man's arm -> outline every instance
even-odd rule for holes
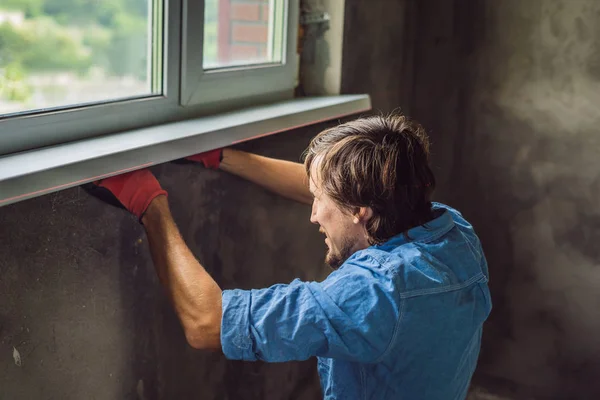
[[[114,205],[116,199],[123,207],[136,216],[145,227],[154,264],[160,280],[172,302],[184,329],[187,340],[191,346],[200,349],[219,349],[222,312],[222,292],[217,284],[195,258],[183,240],[172,218],[167,199],[167,193],[149,170],[138,170],[98,181],[86,188],[90,194]]]
[[[376,268],[377,262],[366,255],[361,255],[346,263],[345,268],[333,272],[322,282],[303,282],[296,280],[286,285],[277,285],[264,289],[223,291],[222,302],[221,346],[226,357],[233,360],[279,362],[308,359],[313,356],[338,359],[362,363],[378,362],[389,348],[400,320],[401,300],[392,277],[382,268]]]
[[[308,188],[308,183],[305,170],[303,164],[274,159],[227,148],[223,149],[223,158],[218,168],[241,177],[259,185],[275,193],[287,198],[309,205],[313,202],[313,198]]]
[[[196,259],[183,240],[173,219],[165,196],[159,196],[152,201],[142,218],[142,222],[146,230],[153,262],[162,285],[166,289],[184,329],[188,343],[193,347],[199,349],[221,349],[220,332],[222,310],[221,289]]]

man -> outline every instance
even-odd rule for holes
[[[319,226],[328,247],[326,261],[334,270],[322,283],[298,281],[261,290],[222,290],[199,263],[183,241],[171,216],[165,192],[150,172],[143,170],[103,180],[96,185],[108,190],[128,209],[139,218],[146,230],[152,255],[158,274],[172,301],[190,345],[199,349],[222,349],[227,359],[278,362],[318,357],[318,368],[325,399],[464,399],[478,358],[483,324],[491,309],[487,264],[479,241],[471,225],[454,209],[429,201],[436,183],[429,165],[429,139],[420,125],[402,116],[362,118],[327,130],[313,139],[307,151],[304,165],[262,157],[230,149],[218,150],[190,157],[194,161],[238,175],[291,199],[312,205],[311,222]]]

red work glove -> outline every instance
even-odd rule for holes
[[[218,169],[223,158],[223,149],[216,149],[210,151],[186,157],[186,161],[187,160],[198,163],[202,163],[206,168],[214,169]]]
[[[153,199],[160,195],[168,196],[168,193],[164,190],[151,172],[147,169],[143,169],[104,179],[94,183],[97,187],[107,189],[126,209],[137,217],[140,221]]]

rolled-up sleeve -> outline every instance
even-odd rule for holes
[[[223,352],[228,359],[253,361],[256,360],[252,344],[252,339],[250,335],[250,327],[249,316],[251,300],[251,292],[242,290],[225,290],[222,294],[223,314],[221,328],[221,340]]]
[[[269,288],[257,290],[223,290],[221,336],[222,349],[227,358],[237,360],[278,362],[307,359],[313,356],[328,357],[360,362],[374,362],[387,350],[399,322],[399,300],[391,278],[359,265],[346,265],[344,269],[333,273],[321,283],[296,280],[288,285],[276,285]]]

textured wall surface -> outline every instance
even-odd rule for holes
[[[413,1],[405,0],[376,0],[372,1],[354,0],[346,0],[342,64],[342,74],[341,89],[342,93],[369,93],[372,99],[373,109],[386,113],[398,108],[407,110],[409,105],[406,96],[412,87],[411,76],[412,47],[411,38],[412,19],[411,14]]]
[[[478,381],[514,389],[515,395],[569,399],[596,399],[600,397],[600,253],[600,67],[600,2],[593,0],[467,0],[461,1],[429,0],[420,2],[415,59],[414,115],[431,131],[440,186],[438,197],[459,208],[475,225],[481,237],[490,263],[491,285],[495,306],[484,334],[484,348],[477,375]]]
[[[105,205],[78,188],[0,208],[0,399],[142,399],[314,399],[321,396],[314,362],[275,364],[228,362],[221,354],[200,352],[188,347],[179,324],[155,276],[142,227],[122,210]],[[223,173],[205,170],[201,167],[166,164],[153,169],[169,193],[173,214],[185,239],[194,253],[223,288],[257,288],[290,281],[296,277],[319,280],[329,272],[323,264],[325,247],[317,228],[309,222],[310,208],[274,196],[253,185]],[[249,143],[245,147],[259,153],[298,161],[309,139],[324,126],[315,126],[299,132],[291,132]]]

